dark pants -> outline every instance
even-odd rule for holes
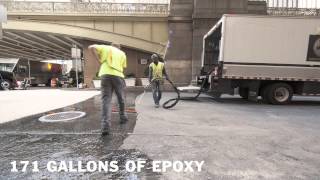
[[[158,81],[156,80],[152,82],[151,86],[152,88],[153,98],[156,105],[159,105],[162,95],[161,88],[161,81]]]
[[[107,131],[110,129],[111,123],[112,103],[111,104],[113,91],[115,92],[118,100],[119,106],[119,110],[120,118],[126,117],[125,110],[125,98],[124,94],[125,84],[124,79],[120,77],[109,75],[103,75],[101,78],[101,84],[102,104],[102,116],[101,125],[102,131]]]

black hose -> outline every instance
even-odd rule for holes
[[[177,98],[174,98],[170,99],[163,104],[163,108],[166,109],[170,109],[177,105],[177,103],[181,100],[180,93],[180,92],[177,88],[172,82],[173,81],[168,80],[168,81],[174,89],[174,90],[177,94]]]
[[[170,99],[163,104],[163,108],[166,109],[170,109],[177,105],[180,100],[196,100],[201,94],[203,92],[205,81],[203,81],[203,82],[200,89],[197,94],[196,96],[192,97],[182,97],[180,96],[180,92],[177,88],[173,83],[173,82],[168,79],[168,81],[174,89],[174,90],[177,94],[177,97],[175,98]]]

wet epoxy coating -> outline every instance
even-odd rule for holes
[[[128,114],[129,120],[128,124],[120,125],[119,121],[119,117],[117,113],[113,113],[112,118],[112,135],[102,137],[100,134],[101,100],[99,95],[81,103],[45,113],[32,116],[0,125],[0,179],[142,179],[157,179],[162,175],[151,171],[151,159],[141,152],[134,149],[119,149],[128,133],[132,133],[136,123],[137,114],[133,113]],[[77,168],[77,162],[87,163],[89,161],[118,161],[119,171],[115,172],[94,172],[90,173],[86,172],[83,173],[79,172],[67,173],[69,172],[54,173],[48,172],[46,165],[50,161],[72,161]],[[38,121],[39,117],[48,113],[69,111],[70,110],[77,110],[86,112],[88,114],[83,118],[67,122],[49,123],[45,123]],[[12,165],[10,163],[14,161],[28,161],[32,162],[37,161],[39,165],[39,172],[32,172],[31,167],[25,172],[11,172]],[[124,169],[126,160],[147,160],[146,168],[142,172],[136,173],[132,173],[128,172]],[[127,102],[127,107],[134,107],[134,103],[137,93],[128,93],[126,98]],[[117,101],[113,98],[114,104]],[[21,171],[21,165],[18,165]]]

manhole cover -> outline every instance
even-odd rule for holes
[[[44,122],[59,122],[68,121],[76,119],[78,119],[85,116],[86,114],[85,112],[77,111],[70,111],[66,112],[62,112],[46,115],[39,118],[39,121]]]

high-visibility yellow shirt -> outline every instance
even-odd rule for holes
[[[152,80],[157,79],[161,80],[163,79],[163,75],[164,63],[160,62],[158,62],[157,66],[155,63],[151,63],[150,66],[151,69],[152,67]]]
[[[96,49],[99,56],[101,65],[100,68],[99,73],[99,77],[101,77],[103,75],[112,75],[124,78],[124,74],[123,71],[127,66],[127,62],[126,55],[124,52],[117,48],[111,46],[105,45],[96,45],[95,48]]]

